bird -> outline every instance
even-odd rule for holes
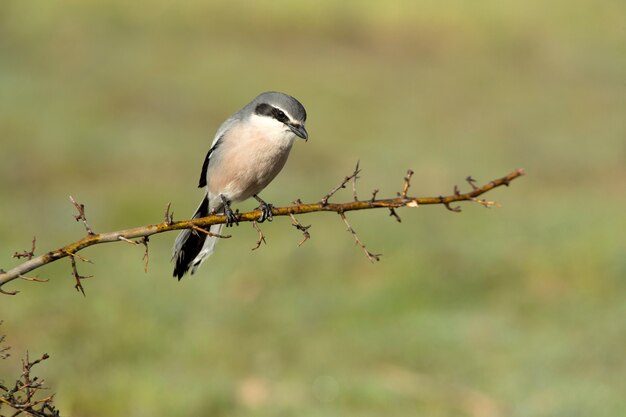
[[[308,142],[308,133],[305,127],[307,115],[305,108],[298,100],[287,94],[270,90],[260,94],[220,125],[203,162],[198,187],[205,189],[204,196],[192,218],[196,219],[213,214],[222,214],[226,216],[226,227],[238,224],[237,215],[231,210],[231,203],[243,201],[253,197],[260,203],[261,216],[257,221],[272,221],[272,206],[261,199],[259,194],[277,175],[285,165],[293,144],[298,137]],[[195,230],[185,229],[178,235],[174,243],[172,260],[176,263],[172,275],[180,280],[190,269],[192,275],[213,252],[221,231],[223,224],[209,226],[208,231],[212,234],[199,233]]]

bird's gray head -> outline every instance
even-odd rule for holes
[[[308,133],[305,128],[306,115],[306,111],[301,103],[293,97],[283,93],[277,92],[265,92],[256,97],[249,105],[253,115],[270,119],[283,129],[287,128],[291,132],[303,139],[308,140]]]

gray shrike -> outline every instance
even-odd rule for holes
[[[240,110],[225,121],[219,128],[203,163],[199,184],[199,188],[206,187],[206,194],[192,218],[205,217],[212,213],[226,214],[228,227],[237,222],[237,217],[230,208],[231,202],[243,201],[253,196],[260,204],[263,216],[257,221],[272,220],[271,205],[264,202],[258,195],[276,176],[284,166],[294,141],[298,137],[307,140],[308,134],[304,126],[306,119],[306,111],[300,102],[289,95],[277,92],[266,92],[261,94]],[[173,258],[175,265],[173,276],[179,279],[191,268],[192,275],[213,251],[218,238],[185,228],[176,238],[173,250]],[[219,234],[223,225],[210,225],[209,232]]]

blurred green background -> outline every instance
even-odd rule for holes
[[[7,269],[17,264],[10,254],[28,248],[35,234],[39,254],[84,236],[83,226],[73,221],[69,194],[85,204],[91,225],[98,232],[160,222],[166,202],[172,202],[176,220],[190,217],[202,195],[196,186],[203,157],[219,124],[262,90],[280,90],[299,98],[308,109],[310,141],[296,143],[286,168],[262,196],[277,205],[318,200],[361,160],[360,194],[365,198],[377,187],[381,196],[394,196],[408,167],[416,171],[410,192],[420,196],[444,194],[470,174],[482,183],[523,166],[529,175],[487,195],[503,206],[489,210],[467,203],[460,215],[435,206],[401,210],[401,225],[380,210],[349,214],[350,221],[370,250],[384,253],[381,263],[370,264],[335,214],[302,215],[301,223],[311,225],[312,240],[297,248],[301,236],[284,217],[262,226],[269,244],[251,253],[257,235],[248,223],[237,228],[196,275],[178,282],[171,277],[170,250],[175,233],[151,238],[149,270],[143,273],[142,248],[123,244],[97,246],[82,252],[96,264],[78,264],[81,274],[96,276],[86,282],[87,299],[75,293],[67,259],[35,271],[48,284],[10,283],[20,295],[0,298],[1,333],[6,334],[14,356],[0,362],[0,380],[19,375],[19,359],[28,348],[32,356],[48,352],[52,358],[38,367],[64,415],[81,416],[550,416],[617,416],[626,414],[626,282],[626,4],[623,0],[591,1],[304,1],[210,2],[34,0],[2,0],[0,8],[0,266]],[[351,200],[349,190],[335,199]]]

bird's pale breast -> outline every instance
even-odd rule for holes
[[[294,134],[289,133],[280,134],[284,137],[277,137],[275,131],[271,132],[257,128],[244,128],[239,125],[231,129],[224,138],[224,144],[219,146],[210,161],[207,173],[207,182],[209,193],[215,195],[222,193],[229,201],[241,201],[261,192],[276,176],[283,167],[288,157],[293,141]]]

